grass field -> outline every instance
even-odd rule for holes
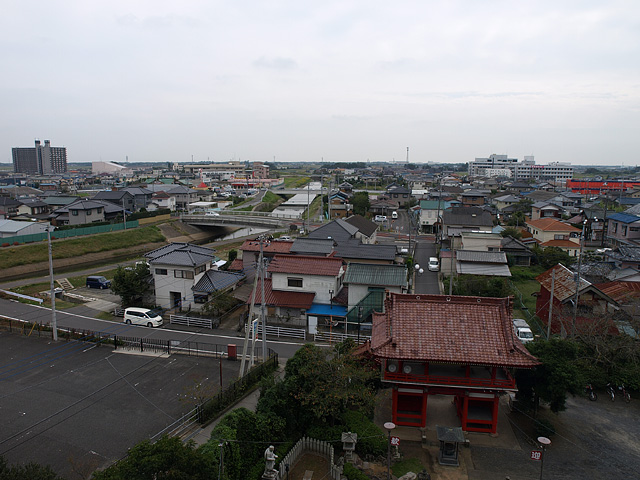
[[[91,253],[95,253],[131,247],[147,243],[163,242],[165,238],[155,225],[118,232],[54,241],[52,248],[52,255],[54,259],[62,259],[75,257]],[[44,243],[4,248],[0,250],[0,269],[48,261],[48,244]]]
[[[522,295],[522,302],[527,308],[531,315],[535,315],[536,305],[536,297],[532,296],[533,293],[537,293],[540,289],[540,284],[534,279],[539,275],[545,271],[540,265],[528,267],[511,267],[512,278],[511,279],[513,283]],[[514,305],[514,317],[519,318],[527,318],[526,313],[522,311],[521,306],[517,298]]]
[[[310,177],[306,176],[288,176],[284,178],[284,188],[298,188],[307,184],[311,181]]]

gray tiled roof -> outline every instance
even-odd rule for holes
[[[332,252],[336,242],[332,239],[311,238],[305,237],[296,238],[290,250],[291,253],[307,255],[310,254],[319,254],[328,255]]]
[[[199,281],[191,288],[195,292],[202,292],[211,293],[229,288],[247,277],[244,273],[213,270],[207,270]]]
[[[375,233],[378,228],[378,225],[371,221],[360,215],[353,215],[343,221],[355,227],[363,234],[368,237],[370,237]]]
[[[510,277],[511,275],[509,268],[506,264],[491,264],[464,262],[462,263],[457,263],[456,269],[458,274],[477,275],[495,276]]]
[[[458,261],[469,262],[496,263],[499,264],[507,264],[506,254],[502,252],[475,251],[469,250],[460,250],[456,252],[456,258]]]
[[[406,287],[407,283],[407,269],[405,265],[388,265],[349,263],[346,272],[343,283],[348,284],[358,284],[384,286],[399,286]]]
[[[337,219],[316,229],[309,234],[308,238],[321,238],[325,239],[330,238],[336,240],[338,243],[346,241],[351,238],[357,233],[358,229],[341,219]]]
[[[362,244],[357,241],[353,241],[351,242],[341,243],[335,248],[336,256],[347,259],[360,259],[375,260],[394,261],[396,256],[396,249],[395,245],[369,244]]]
[[[193,267],[202,265],[215,259],[214,250],[208,248],[185,243],[172,243],[147,253],[145,256],[151,264],[163,264],[181,266],[189,266]]]

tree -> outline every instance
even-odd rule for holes
[[[575,262],[575,258],[570,256],[567,252],[558,247],[548,247],[543,249],[536,245],[532,249],[532,250],[538,263],[544,268],[547,269],[551,268],[559,263],[563,265],[567,268]]]
[[[522,237],[522,231],[512,226],[510,226],[506,228],[501,232],[500,231],[501,236],[505,238],[507,237],[511,237],[515,239],[521,239]]]
[[[373,409],[375,381],[380,373],[373,363],[340,350],[335,352],[335,356],[329,357],[329,353],[314,345],[308,344],[297,351],[285,366],[285,378],[290,394],[297,402],[298,410],[305,409],[309,412],[318,420],[332,424],[347,410],[356,408]]]
[[[192,441],[184,444],[180,438],[164,436],[154,444],[147,439],[133,447],[126,458],[102,471],[93,473],[92,480],[208,480],[217,475],[212,463],[202,453],[195,449],[195,445]]]
[[[48,466],[43,466],[33,462],[22,465],[9,466],[5,458],[0,456],[0,480],[64,480],[64,478],[58,475]]]
[[[202,309],[202,311],[206,316],[213,317],[218,317],[224,314],[240,303],[240,301],[233,296],[227,293],[217,293],[212,300],[207,303]]]
[[[548,402],[552,411],[556,413],[565,409],[567,393],[575,395],[581,391],[585,383],[583,371],[579,364],[580,352],[580,347],[577,342],[567,339],[552,338],[551,340],[539,340],[528,343],[527,347],[532,354],[537,357],[541,364],[532,370],[519,370],[516,375],[517,384],[520,398],[527,400],[537,409],[540,400]]]
[[[144,262],[139,262],[133,267],[125,267],[119,266],[116,271],[112,282],[111,289],[115,294],[121,296],[122,306],[134,306],[141,303],[144,295],[150,287],[149,280],[150,274],[148,265]]]
[[[368,212],[370,208],[370,204],[368,192],[358,192],[353,195],[352,202],[354,214],[365,216],[367,212]]]

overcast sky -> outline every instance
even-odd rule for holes
[[[69,162],[112,161],[197,161],[259,160],[266,161],[405,161],[408,150],[410,162],[463,162],[496,153],[518,158],[533,154],[538,164],[558,161],[579,164],[636,165],[640,151],[640,4],[637,0],[433,1],[279,1],[51,0],[3,0],[0,18],[0,162],[11,162],[11,146],[33,146],[34,138],[50,139],[53,146],[66,146]]]

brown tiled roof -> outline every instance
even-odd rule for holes
[[[414,295],[390,293],[385,299],[385,313],[374,313],[371,343],[371,351],[376,357],[435,362],[529,368],[533,367],[539,363],[514,336],[512,324],[512,307],[510,298],[496,298],[432,295]]]
[[[290,251],[294,241],[272,241],[270,242],[263,243],[263,253],[278,254],[288,254]],[[243,251],[256,252],[260,252],[260,242],[253,240],[246,240],[243,244],[240,249]]]
[[[614,281],[596,285],[598,289],[619,303],[622,303],[632,301],[637,301],[640,297],[640,282]]]
[[[315,293],[311,292],[297,292],[272,290],[272,280],[268,277],[265,281],[265,305],[293,308],[310,309],[315,297]],[[260,281],[259,279],[257,286],[256,305],[261,305],[262,295]],[[246,303],[250,305],[253,297],[253,291]]]
[[[542,231],[549,231],[572,232],[580,232],[581,230],[570,225],[566,223],[560,221],[553,218],[545,218],[543,219],[531,220],[527,220],[526,223]]]
[[[228,270],[231,271],[240,271],[244,269],[243,260],[238,258],[237,258],[229,265]]]
[[[554,239],[540,244],[540,246],[545,247],[554,247],[572,249],[578,249],[581,247],[578,243],[568,240]]]
[[[276,255],[270,263],[268,269],[268,273],[278,273],[305,274],[323,276],[337,276],[341,273],[343,265],[343,260],[335,257],[300,256]]]
[[[540,275],[535,279],[540,283],[541,287],[551,292],[552,275],[555,270],[554,281],[554,297],[562,302],[575,295],[576,289],[576,279],[573,272],[561,264],[558,264]],[[580,279],[580,290],[581,292],[592,285],[582,277]]]

